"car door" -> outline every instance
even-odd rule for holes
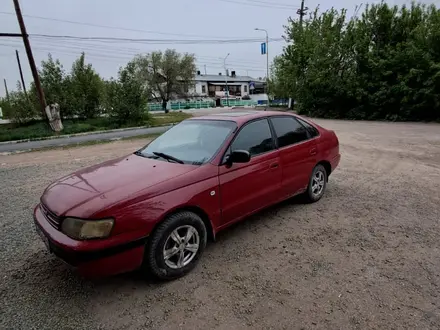
[[[276,137],[276,144],[279,151],[280,163],[282,170],[282,190],[285,198],[292,196],[305,190],[307,186],[313,169],[317,162],[317,149],[316,140],[302,124],[293,116],[278,116],[270,118]]]
[[[275,147],[275,143],[268,120],[265,118],[249,122],[240,129],[230,145],[229,152],[236,150],[247,150],[251,155],[250,161],[246,163],[227,165],[221,165],[219,169],[219,180],[221,196],[222,220],[223,225],[236,221],[264,207],[272,204],[278,201],[281,197],[281,170],[278,152]]]

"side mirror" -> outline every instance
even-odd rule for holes
[[[250,161],[251,157],[249,152],[245,150],[235,150],[237,151],[233,151],[228,157],[226,161],[226,164],[232,165],[234,163],[246,163]]]

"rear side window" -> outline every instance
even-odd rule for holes
[[[245,150],[249,152],[253,156],[267,152],[275,149],[269,124],[267,119],[261,119],[250,123],[243,127],[239,132],[237,136],[233,142],[231,146],[231,151],[240,150]]]
[[[308,131],[311,138],[315,137],[319,135],[319,133],[317,129],[305,121],[299,118],[296,118],[306,129]]]
[[[291,117],[275,117],[271,119],[277,138],[277,143],[279,148],[294,144],[299,143],[308,139],[308,134],[306,128],[298,122],[295,118]]]

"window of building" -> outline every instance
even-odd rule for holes
[[[291,117],[276,117],[270,119],[274,127],[277,138],[277,143],[279,148],[286,146],[295,144],[307,140],[309,137],[306,128],[298,122],[295,118]]]
[[[231,146],[231,151],[238,150],[246,150],[253,156],[261,154],[275,149],[270,128],[267,119],[262,119],[250,123],[243,127],[238,134]]]
[[[244,85],[244,92],[247,93],[248,86],[246,85]]]
[[[206,86],[204,85],[202,85],[202,93],[206,93]]]

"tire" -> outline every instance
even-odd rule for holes
[[[162,280],[171,280],[176,279],[185,275],[195,267],[205,248],[207,240],[207,232],[206,227],[202,220],[197,214],[187,211],[183,211],[171,215],[160,224],[150,237],[146,248],[144,260],[144,268],[155,277]],[[192,235],[187,243],[186,241],[190,231]]]
[[[307,189],[304,195],[307,203],[312,203],[316,202],[320,200],[324,194],[326,188],[327,182],[327,173],[323,165],[317,164],[312,172]],[[319,179],[319,183],[318,187],[316,186],[318,182]]]

